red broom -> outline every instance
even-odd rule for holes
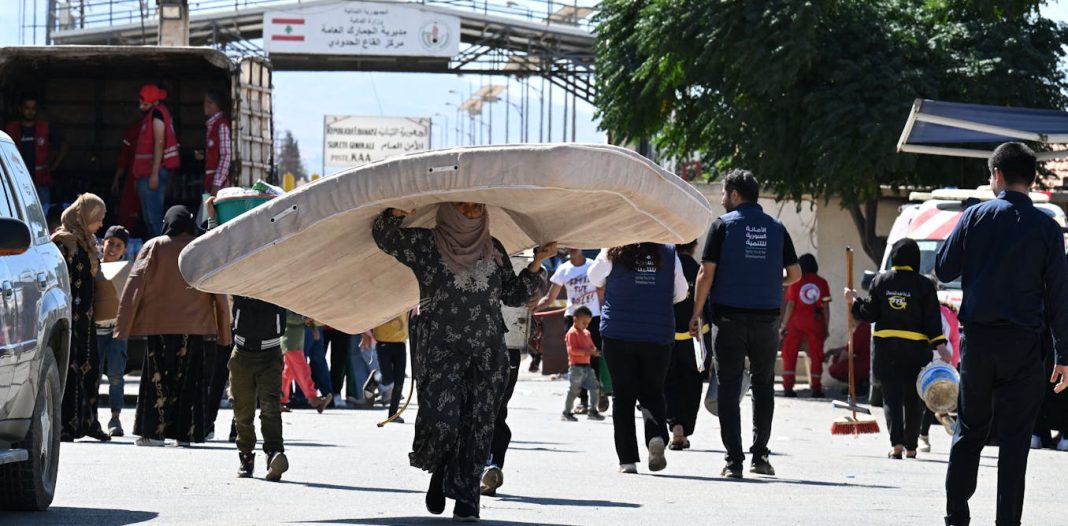
[[[854,366],[854,348],[853,341],[854,321],[850,304],[846,301],[847,319],[847,347],[849,374],[849,403],[848,408],[852,411],[852,416],[835,419],[831,427],[831,434],[840,435],[876,434],[880,432],[879,425],[875,419],[868,417],[858,417],[858,407],[856,401],[856,394]],[[851,291],[853,288],[853,248],[846,247],[846,264],[847,286]],[[862,411],[870,414],[870,410],[860,409]]]

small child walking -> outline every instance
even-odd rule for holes
[[[565,340],[570,368],[569,367],[570,387],[566,398],[562,421],[578,421],[572,413],[574,401],[583,389],[589,391],[589,400],[598,400],[600,387],[597,376],[590,364],[591,359],[600,355],[593,341],[588,327],[592,319],[592,313],[586,306],[579,306],[573,313],[573,325],[566,335]],[[591,403],[586,419],[599,421],[605,419]]]

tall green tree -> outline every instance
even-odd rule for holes
[[[987,179],[981,161],[898,154],[894,147],[915,98],[1059,109],[1065,105],[1066,75],[1057,67],[1068,41],[1068,29],[1040,16],[1040,2],[1021,0],[762,0],[605,0],[601,5],[596,40],[597,106],[602,128],[619,142],[649,137],[661,152],[687,158],[695,154],[719,171],[747,166],[781,198],[839,197],[852,216],[867,256],[880,261],[886,240],[876,235],[877,201],[884,187],[976,185]]]
[[[292,173],[297,180],[308,179],[307,172],[301,158],[299,144],[294,138],[290,130],[286,130],[283,137],[277,161],[278,167],[278,174],[283,175],[287,173]]]

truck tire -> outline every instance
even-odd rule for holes
[[[25,511],[42,511],[48,508],[54,497],[58,470],[61,420],[60,407],[62,396],[58,367],[52,349],[48,347],[41,347],[44,355],[40,383],[29,431],[23,440],[14,444],[14,448],[28,450],[30,459],[26,461],[0,465],[0,509]]]

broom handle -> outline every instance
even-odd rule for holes
[[[852,414],[854,422],[857,420],[856,405],[855,380],[854,371],[854,346],[853,339],[854,321],[851,306],[847,301],[846,305],[847,315],[847,348],[849,375],[849,388],[850,404],[853,409]],[[846,274],[847,286],[851,291],[853,288],[853,266],[854,252],[851,247],[846,247]]]

